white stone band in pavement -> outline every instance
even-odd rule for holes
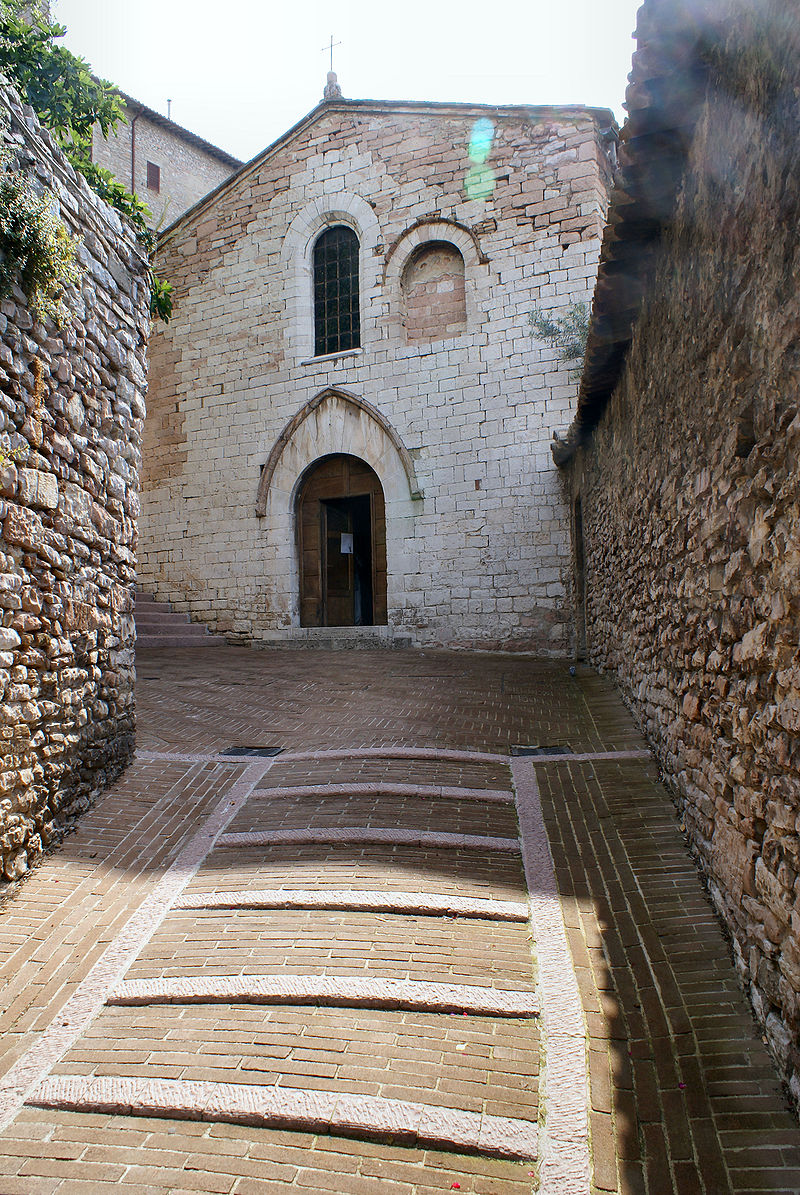
[[[542,1023],[546,1062],[543,1099],[547,1117],[540,1142],[541,1150],[539,1195],[590,1195],[590,1176],[586,1029],[580,996],[566,934],[550,848],[545,829],[535,769],[540,760],[529,757],[513,757],[512,766],[521,836],[522,855],[530,901],[532,930],[537,950]]]
[[[633,749],[629,750],[571,753],[550,755],[516,756],[511,758],[526,758],[537,765],[553,765],[561,763],[580,762],[595,762],[652,759],[652,752],[647,749]]]
[[[379,1097],[272,1086],[228,1084],[208,1081],[156,1080],[123,1076],[91,1078],[60,1076],[43,1081],[27,1102],[38,1107],[79,1112],[201,1120],[316,1133],[344,1134],[351,1137],[462,1152],[512,1160],[535,1161],[537,1154],[537,1125],[527,1121]]]
[[[412,784],[408,783],[398,784],[375,781],[334,784],[321,784],[297,786],[281,786],[259,789],[254,795],[259,798],[302,798],[372,796],[401,797],[458,800],[513,804],[514,796],[510,790],[477,789],[447,786]]]
[[[190,893],[176,900],[175,909],[316,909],[367,912],[394,913],[403,915],[450,916],[513,922],[528,922],[529,910],[525,903],[404,891],[375,891],[352,889],[259,889]]]
[[[377,747],[377,748],[334,749],[299,751],[284,751],[280,753],[280,762],[296,762],[325,761],[337,759],[388,759],[440,761],[471,764],[496,763],[509,764],[508,754],[428,748]],[[160,759],[174,761],[239,763],[250,756],[225,756],[222,751],[194,752],[162,751],[141,748],[136,751],[137,761],[143,761]]]
[[[241,809],[273,761],[260,759],[244,766],[243,774],[235,781],[182,850],[166,872],[109,945],[36,1043],[27,1050],[0,1079],[0,1132],[8,1125],[33,1089],[73,1045],[105,1003],[108,992],[118,984],[130,965],[161,923],[176,899],[193,877],[220,834]]]
[[[375,843],[392,845],[479,850],[503,853],[520,853],[520,840],[514,839],[423,831],[366,827],[323,828],[244,832],[223,834],[217,841],[217,847],[276,846],[310,844],[360,844]]]
[[[319,760],[324,761],[338,759],[371,759],[376,758],[457,762],[462,763],[501,763],[506,765],[510,763],[508,754],[436,748],[416,748],[396,746],[382,746],[378,747],[339,749],[323,749],[291,752],[287,751],[280,756],[281,762],[301,762]]]
[[[351,749],[292,752],[287,751],[274,758],[281,763],[341,759],[414,759],[468,763],[499,763],[510,765],[512,758],[533,758],[537,764],[556,764],[566,762],[598,762],[620,760],[644,760],[654,758],[650,749],[625,749],[614,751],[596,751],[516,757],[504,754],[418,748],[360,748]],[[210,762],[241,766],[242,761],[251,757],[244,756],[232,757],[216,752],[175,752],[137,749],[136,762],[143,762],[159,760],[181,762]]]
[[[274,1005],[310,1005],[414,1011],[432,1013],[465,1013],[482,1016],[529,1018],[537,1015],[539,1003],[535,993],[477,986],[350,976],[281,975],[251,976],[184,977],[130,980],[120,983],[107,999],[109,1005],[137,1006],[159,1004],[213,1004],[220,1003]]]
[[[240,767],[256,759],[260,760],[265,759],[270,763],[274,762],[274,757],[257,757],[247,756],[227,757],[214,752],[175,752],[159,751],[136,748],[135,763],[143,763],[159,761],[189,763],[214,763]]]

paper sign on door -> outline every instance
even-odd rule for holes
[[[341,533],[341,554],[353,554],[353,533]]]

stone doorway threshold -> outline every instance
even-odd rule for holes
[[[257,643],[259,647],[302,648],[329,650],[407,648],[415,646],[413,638],[408,631],[387,625],[319,627],[289,627],[271,632]]]

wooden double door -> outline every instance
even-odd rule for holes
[[[300,614],[302,626],[346,626],[387,624],[385,502],[380,480],[370,466],[354,456],[338,454],[325,457],[307,473],[300,488],[297,503],[298,552],[300,563]]]

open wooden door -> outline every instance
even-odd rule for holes
[[[324,555],[322,562],[324,625],[335,626],[356,625],[356,575],[354,549],[353,512],[340,502],[321,502],[323,529],[322,535]]]
[[[298,546],[300,565],[300,612],[302,626],[341,626],[385,624],[387,620],[385,503],[380,481],[369,465],[355,457],[338,454],[324,458],[309,470],[300,489],[297,505]]]

